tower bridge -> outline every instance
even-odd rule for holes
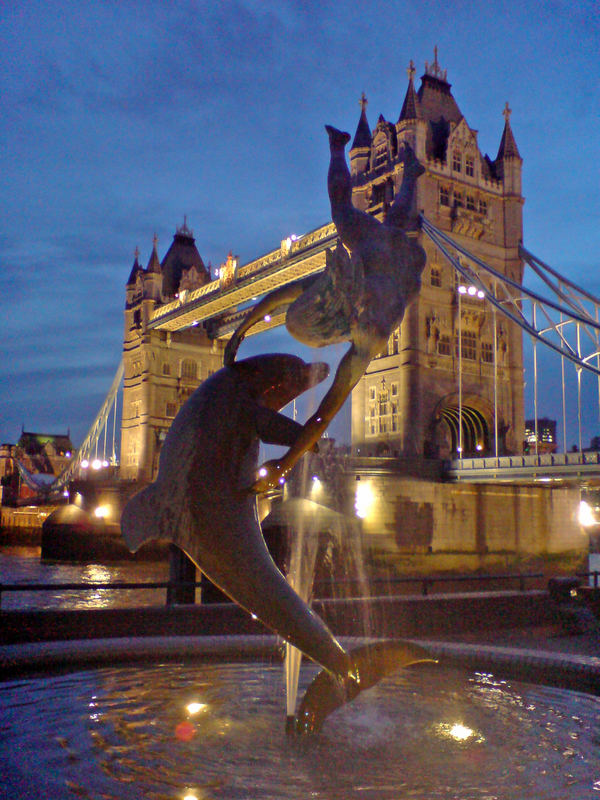
[[[513,467],[505,459],[521,457],[525,432],[523,334],[555,351],[562,364],[574,362],[579,385],[584,372],[600,373],[598,305],[593,297],[543,264],[523,248],[521,173],[522,161],[511,126],[511,112],[507,104],[496,158],[480,153],[475,129],[468,126],[437,59],[426,67],[417,91],[413,64],[408,68],[408,85],[396,123],[380,117],[374,129],[369,126],[365,96],[349,154],[354,205],[382,220],[402,180],[401,142],[408,141],[426,170],[416,186],[415,210],[421,211],[421,225],[413,234],[428,254],[420,295],[408,309],[401,326],[391,334],[387,349],[372,361],[352,395],[352,452],[358,457],[427,458],[455,464],[447,475],[462,480],[468,462],[471,476],[495,459],[496,472]],[[140,265],[138,252],[127,282],[123,355],[124,378],[120,458],[122,477],[145,482],[156,473],[160,446],[179,407],[202,380],[222,365],[224,343],[248,308],[261,296],[283,285],[323,271],[327,254],[338,238],[331,222],[303,235],[287,237],[272,251],[243,265],[231,253],[214,276],[206,269],[186,220],[177,230],[165,257],[159,259],[156,239],[146,268]],[[543,273],[554,298],[548,302],[524,286],[526,264],[533,275]],[[257,334],[285,322],[284,306],[250,331]],[[581,412],[578,408],[578,439],[581,448]],[[537,375],[534,422],[538,426]],[[563,410],[563,432],[567,427],[567,411]],[[540,436],[535,430],[535,456]]]
[[[479,152],[476,129],[469,126],[435,57],[415,89],[412,61],[408,71],[408,83],[398,119],[393,123],[380,116],[374,129],[369,126],[365,96],[349,154],[354,206],[383,220],[403,177],[402,143],[409,142],[426,171],[417,183],[414,212],[420,212],[420,225],[412,232],[428,256],[420,292],[381,354],[372,361],[351,395],[351,454],[346,471],[366,533],[393,538],[395,547],[408,552],[464,551],[479,554],[494,550],[554,551],[571,547],[577,535],[574,509],[580,488],[600,484],[600,455],[582,452],[582,380],[590,374],[600,387],[600,301],[523,248],[522,161],[511,126],[511,113],[507,103],[496,157]],[[321,272],[338,236],[330,221],[305,235],[285,237],[272,251],[243,265],[231,252],[214,276],[204,262],[185,219],[161,261],[156,238],[146,268],[140,264],[138,250],[126,286],[124,322],[120,478],[144,484],[156,476],[161,445],[177,411],[202,380],[222,366],[225,343],[248,309],[267,292]],[[563,453],[545,452],[539,432],[537,345],[553,351],[562,379]],[[532,453],[524,453],[525,428],[524,335],[532,342],[534,409]],[[94,452],[115,395],[115,383],[86,441],[86,452]],[[577,414],[566,411],[565,386],[570,366],[577,385]],[[284,323],[286,308],[281,307],[249,331],[255,335]],[[579,453],[566,453],[567,425],[576,428]],[[532,276],[542,281],[549,298],[526,287]]]

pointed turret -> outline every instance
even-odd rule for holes
[[[163,279],[162,270],[157,252],[157,237],[155,233],[153,240],[153,249],[144,276],[144,293],[145,299],[149,299],[157,301],[161,300],[161,295]]]
[[[505,124],[496,160],[496,162],[510,158],[516,158],[522,161],[512,130],[510,123],[510,116],[512,112],[509,105],[507,101],[503,113]]]
[[[153,241],[153,248],[151,256],[146,269],[146,274],[162,274],[161,267],[157,252],[157,242],[158,240],[156,234],[154,234]]]
[[[366,115],[366,108],[368,101],[363,91],[359,102],[361,109],[361,113],[354,138],[351,148],[351,150],[358,148],[370,147],[371,143],[371,132]]]
[[[400,114],[398,122],[408,121],[412,121],[419,118],[419,101],[414,86],[414,80],[415,70],[412,58],[407,71],[409,83]]]
[[[136,245],[134,261],[126,286],[131,286],[135,284],[137,277],[139,273],[143,273],[143,269],[139,263],[139,256],[140,252],[138,247]]]
[[[366,114],[366,107],[368,102],[364,92],[363,92],[359,101],[361,108],[361,113],[352,145],[349,153],[352,175],[364,172],[368,169],[368,163],[372,137]]]

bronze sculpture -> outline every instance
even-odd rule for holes
[[[294,443],[281,459],[269,461],[262,466],[252,488],[256,492],[264,491],[277,485],[304,453],[316,443],[363,374],[371,360],[383,350],[393,330],[400,324],[407,306],[420,290],[420,278],[426,259],[424,250],[405,233],[415,226],[417,220],[413,207],[417,179],[424,171],[409,144],[405,142],[403,155],[404,169],[401,187],[382,223],[352,206],[350,173],[345,158],[345,147],[350,138],[348,134],[326,125],[330,143],[330,160],[328,186],[332,215],[340,240],[335,250],[328,255],[325,271],[319,275],[278,289],[266,296],[251,310],[230,339],[225,354],[225,365],[232,364],[245,333],[268,313],[286,303],[290,303],[285,324],[291,334],[302,343],[317,347],[348,340],[352,344],[339,364],[334,381],[314,415],[307,421]]]
[[[257,514],[256,498],[246,490],[257,466],[259,441],[292,446],[303,427],[277,412],[290,401],[328,375],[327,364],[307,364],[293,355],[269,354],[242,360],[220,370],[200,385],[180,410],[168,433],[161,452],[158,479],[128,501],[121,518],[122,533],[128,546],[133,552],[146,542],[157,538],[169,540],[181,548],[222,591],[275,632],[325,668],[328,679],[320,678],[303,705],[301,732],[316,731],[327,714],[381,678],[378,664],[398,666],[429,659],[423,648],[407,643],[391,643],[389,653],[394,654],[373,667],[371,648],[348,654],[315,612],[299,597],[276,566],[266,546]]]

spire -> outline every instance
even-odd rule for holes
[[[418,99],[414,87],[414,81],[415,69],[413,61],[411,60],[407,72],[409,83],[398,121],[411,120],[417,119],[419,115],[419,108]]]
[[[368,102],[364,92],[363,92],[359,101],[361,108],[361,114],[351,148],[351,150],[358,148],[370,148],[371,144],[371,133],[366,114],[366,107]]]
[[[502,112],[505,120],[505,124],[497,156],[495,161],[511,157],[521,158],[510,124],[510,116],[512,112],[507,101]]]
[[[147,266],[146,271],[149,274],[161,274],[161,267],[157,252],[157,245],[158,239],[155,233],[153,239],[153,248],[151,256]]]
[[[127,284],[127,286],[135,284],[136,279],[139,272],[143,272],[143,270],[139,263],[138,259],[140,254],[139,248],[136,246],[134,254],[134,261]]]
[[[432,64],[425,62],[425,74],[440,81],[447,82],[447,70],[441,70],[438,60],[438,48],[436,44],[434,48],[434,60]]]

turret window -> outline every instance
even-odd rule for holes
[[[455,207],[463,207],[464,204],[462,192],[454,192],[454,203]]]
[[[475,332],[467,331],[462,331],[460,340],[461,346],[461,350],[460,357],[463,359],[472,360],[476,360],[477,354],[477,336]],[[455,338],[455,352],[457,358],[459,356],[458,335]]]
[[[474,177],[474,159],[472,155],[467,155],[465,161],[465,172],[467,176]]]
[[[197,366],[196,362],[190,359],[185,359],[182,363],[181,376],[186,379],[197,380]]]
[[[176,416],[177,410],[177,405],[178,404],[170,402],[166,403],[166,417],[173,418]]]
[[[162,369],[162,374],[166,376],[170,375],[170,364],[167,362],[163,362]]]
[[[476,206],[474,197],[469,195],[467,195],[466,200],[466,208],[469,210],[476,210]]]
[[[482,199],[480,199],[479,204],[479,213],[483,215],[487,215],[487,201]]]
[[[447,187],[440,186],[439,191],[439,199],[440,205],[445,206],[449,206],[449,191]]]
[[[488,342],[481,342],[481,358],[482,362],[489,363],[493,363],[493,345]]]
[[[462,157],[460,151],[453,151],[453,170],[460,172],[462,168]]]
[[[430,282],[431,286],[436,287],[442,287],[442,282],[441,271],[439,267],[432,267],[430,274]]]
[[[439,337],[437,344],[437,349],[438,355],[447,356],[451,356],[451,349],[450,336],[442,334]]]

